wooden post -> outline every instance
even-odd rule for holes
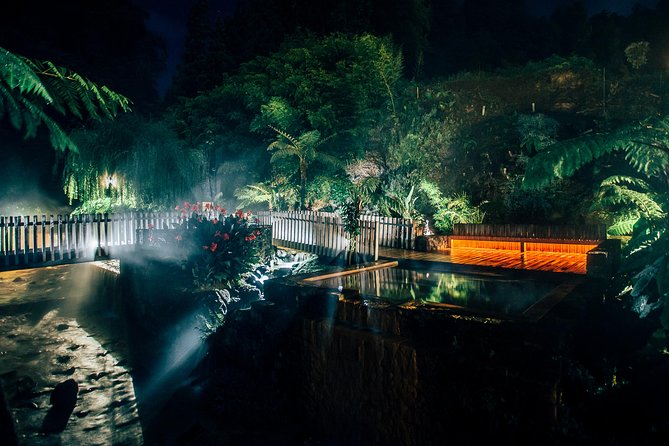
[[[29,244],[30,246],[30,225],[31,221],[29,216],[25,216],[24,219],[23,243],[23,264],[27,264],[31,263],[29,256],[30,249]]]
[[[373,255],[373,259],[374,261],[378,261],[379,253],[379,244],[380,226],[380,222],[376,222],[374,228],[374,238]]]
[[[50,251],[49,260],[53,262],[55,259],[55,249],[54,240],[55,236],[54,231],[55,230],[54,223],[54,216],[50,214],[49,221],[49,236],[50,240],[49,241]]]

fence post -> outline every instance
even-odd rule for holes
[[[49,260],[53,262],[54,260],[55,262],[55,247],[54,240],[55,236],[54,231],[55,231],[54,222],[54,216],[50,214],[49,219],[49,241],[50,251]]]
[[[374,261],[378,261],[379,255],[379,246],[380,226],[380,222],[375,222],[374,231],[374,236],[373,255],[373,259]]]

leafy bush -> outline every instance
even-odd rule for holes
[[[433,217],[433,222],[434,226],[439,233],[448,234],[452,233],[454,224],[461,223],[482,223],[485,215],[479,206],[474,206],[466,194],[455,194],[449,197],[444,197],[437,185],[428,181],[422,181],[420,185],[420,190],[425,194],[427,199],[435,210]]]
[[[232,214],[226,214],[226,210],[216,206],[206,205],[204,209],[200,209],[200,204],[184,203],[183,209],[177,206],[184,216],[179,226],[176,238],[179,244],[186,251],[185,264],[192,270],[196,286],[204,288],[218,288],[231,289],[241,286],[245,278],[264,262],[268,260],[265,256],[267,246],[270,242],[266,232],[252,223],[250,214],[239,210]]]

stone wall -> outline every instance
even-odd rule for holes
[[[450,248],[450,240],[449,236],[443,235],[433,235],[429,236],[420,236],[416,237],[416,250],[424,252],[444,251]]]

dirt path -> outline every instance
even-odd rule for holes
[[[128,370],[122,325],[115,314],[102,310],[94,301],[98,265],[90,263],[0,273],[0,381],[13,422],[14,429],[20,445],[134,445],[143,443],[142,429],[140,424],[132,378]],[[57,385],[72,379],[78,385],[70,390],[70,394],[52,404],[54,389]],[[67,403],[67,399],[74,396],[73,407]]]

